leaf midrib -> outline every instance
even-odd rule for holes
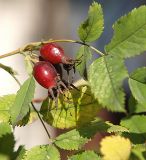
[[[146,83],[144,83],[134,78],[130,77],[130,79],[135,81],[144,85],[146,85]]]
[[[118,102],[120,105],[121,107],[121,104],[119,98],[117,96],[116,91],[113,84],[112,78],[110,76],[110,70],[109,72],[108,67],[105,56],[103,56],[104,62],[105,62],[105,66],[107,71],[110,82],[111,82],[111,86],[113,90],[113,92],[115,96],[118,101]],[[122,106],[121,108],[123,109]]]
[[[108,52],[109,52],[109,53],[113,51],[111,50],[113,50],[118,46],[125,42],[126,41],[138,32],[144,27],[146,26],[146,21],[145,24],[144,24],[137,29],[137,30],[132,32],[131,34],[126,37],[124,37],[126,38],[121,41],[119,42],[121,43],[117,43],[112,47],[111,48]]]

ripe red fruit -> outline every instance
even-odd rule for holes
[[[39,84],[45,88],[49,89],[57,86],[57,73],[54,67],[51,63],[43,61],[39,61],[41,62],[38,62],[34,65],[33,72],[34,77]]]
[[[41,56],[45,59],[43,60],[46,60],[52,63],[53,64],[63,63],[64,64],[70,64],[72,63],[72,59],[69,58],[64,55],[64,51],[60,46],[55,43],[48,43],[44,45],[43,45],[40,50],[40,52]]]

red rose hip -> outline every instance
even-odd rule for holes
[[[57,81],[57,73],[54,67],[51,63],[43,61],[39,61],[41,62],[38,62],[34,65],[33,72],[34,77],[39,84],[45,88],[49,89],[57,86],[56,79]]]
[[[62,61],[64,57],[64,51],[61,47],[54,43],[48,43],[44,45],[43,45],[40,50],[40,53],[41,55],[44,59],[49,61],[53,64],[63,63],[62,62]]]
[[[64,55],[64,51],[60,46],[55,43],[46,43],[48,44],[43,45],[40,50],[40,54],[44,60],[51,62],[53,64],[60,64],[58,63],[67,64],[74,64],[74,60],[71,60],[73,59],[67,57]]]

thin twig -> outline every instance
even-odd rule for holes
[[[40,42],[33,42],[26,45],[21,48],[18,48],[18,49],[8,53],[1,55],[0,54],[0,59],[14,55],[18,54],[19,53],[23,53],[21,52],[36,50],[44,44],[56,42],[64,42],[71,43],[75,43],[87,46],[89,47],[97,53],[102,56],[104,56],[104,54],[100,51],[94,47],[86,43],[80,41],[74,40],[65,39],[61,39],[59,40],[51,40]]]
[[[32,102],[31,103],[31,104],[33,108],[37,114],[46,132],[49,138],[50,140],[51,138],[51,136],[46,127],[39,113]]]

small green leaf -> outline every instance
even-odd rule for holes
[[[91,59],[92,55],[92,52],[91,54],[90,50],[88,46],[81,46],[78,51],[76,57],[76,59],[78,59],[82,62],[78,64],[77,63],[76,69],[79,71],[80,75],[86,79],[87,79],[87,72],[86,63]]]
[[[133,72],[132,73],[130,76],[129,81],[130,88],[132,93],[134,97],[140,104],[145,105],[146,105],[146,67],[141,67],[143,68],[139,68]]]
[[[96,2],[93,2],[89,9],[88,16],[88,18],[80,25],[78,30],[78,34],[80,38],[83,42],[91,42],[97,40],[100,36],[103,31],[103,25],[104,21],[103,18],[103,14],[102,10],[101,5]]]
[[[24,126],[30,124],[37,120],[38,120],[38,116],[36,112],[34,111],[29,111],[25,116],[24,118],[23,116],[23,119],[17,122],[17,126],[21,126],[19,127]]]
[[[113,27],[114,31],[114,35],[111,41],[106,47],[106,52],[111,54],[115,54],[120,56],[124,58],[131,57],[139,54],[146,50],[146,10],[146,6],[142,6],[137,9],[133,9],[128,15],[122,17],[115,23]]]
[[[52,145],[41,145],[43,146],[38,146],[34,147],[28,151],[27,150],[23,159],[24,160],[60,160],[60,156],[59,152],[56,147],[55,147]]]
[[[125,95],[122,88],[122,84],[123,80],[127,77],[127,71],[124,64],[123,59],[118,58],[120,57],[109,55],[98,58],[90,65],[89,72],[89,81],[92,93],[94,94],[95,98],[97,98],[100,104],[101,104],[107,108],[108,110],[120,112],[125,112],[124,105]]]
[[[2,135],[10,134],[12,132],[11,129],[10,125],[9,124],[4,122],[5,123],[0,123],[0,137],[4,136]]]
[[[129,99],[128,106],[128,107],[130,114],[135,113],[139,113],[146,112],[146,105],[141,104],[137,102],[133,96],[131,95]]]
[[[129,130],[129,133],[123,132],[122,135],[123,136],[129,139],[130,139],[130,141],[134,144],[140,144],[145,143],[146,137],[146,133],[140,133],[142,134],[138,133],[131,133]]]
[[[8,123],[0,123],[0,157],[1,159],[3,154],[3,157],[7,157],[9,159],[13,157],[14,153],[14,146],[15,144],[14,135],[12,134],[11,127]]]
[[[99,156],[93,151],[84,151],[86,152],[79,153],[68,158],[68,160],[101,160],[100,156]]]
[[[29,109],[29,105],[34,95],[35,87],[35,82],[33,78],[34,77],[30,77],[21,87],[18,92],[16,98],[12,107],[11,108],[11,121],[13,125],[16,125],[18,121],[22,120],[24,116],[28,113]]]
[[[58,104],[58,108],[52,100],[45,102],[41,108],[40,112],[43,116],[44,121],[53,126],[59,128],[63,129],[64,128],[71,128],[76,126],[80,126],[91,121],[92,120],[97,116],[97,114],[101,108],[98,103],[97,101],[92,95],[88,86],[84,85],[81,84],[81,86],[77,88],[79,89],[74,89],[67,91],[64,92],[64,95],[61,94],[59,97]]]
[[[109,122],[106,122],[106,124],[108,124],[110,126],[107,130],[108,133],[117,133],[121,132],[121,133],[125,132],[129,132],[129,130],[128,129],[124,127],[119,125],[115,125]]]
[[[133,146],[132,150],[132,154],[130,158],[132,158],[130,160],[145,160],[146,159],[146,155],[143,153],[146,152],[146,148],[145,144],[139,144],[141,145],[137,145]],[[134,159],[134,158],[135,158],[136,159]]]
[[[83,137],[80,135],[78,130],[75,129],[70,131],[69,132],[62,134],[55,139],[55,144],[59,147],[63,149],[70,150],[77,150],[81,148],[84,144],[88,142],[88,138],[84,137]]]
[[[5,71],[12,75],[16,75],[18,73],[15,71],[10,67],[0,63],[0,68],[4,69]]]
[[[142,133],[146,133],[146,122],[145,124],[146,120],[146,116],[142,115],[141,116],[139,115],[134,115],[136,116],[132,116],[128,118],[122,119],[120,124],[125,127],[129,129],[129,132],[133,133],[137,133],[141,134]]]
[[[9,122],[10,118],[10,109],[13,104],[15,99],[15,95],[13,94],[9,95],[7,95],[0,97],[0,123],[3,122]]]
[[[32,74],[33,69],[33,65],[31,61],[30,55],[26,55],[25,58],[25,65],[27,73],[31,76]]]
[[[15,160],[22,160],[24,156],[26,151],[24,147],[25,146],[20,146],[17,151],[16,153],[15,151]]]

